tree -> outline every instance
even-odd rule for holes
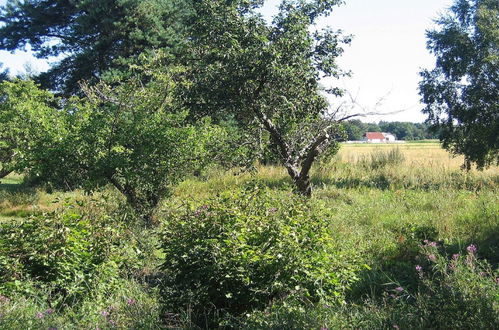
[[[41,90],[31,81],[25,81],[16,79],[12,81],[5,81],[0,84],[0,178],[4,177],[13,171],[24,169],[27,165],[26,161],[31,150],[33,149],[35,141],[40,142],[49,140],[53,138],[60,128],[58,114],[54,107],[58,101],[51,93]]]
[[[184,12],[188,7],[182,4],[182,0],[91,0],[87,1],[31,0],[16,1],[10,0],[0,11],[0,22],[4,23],[0,28],[0,49],[9,50],[23,49],[28,43],[37,57],[44,58],[62,56],[64,57],[47,72],[42,74],[37,78],[43,87],[71,94],[79,91],[79,81],[95,83],[99,81],[106,75],[116,76],[126,74],[129,62],[144,51],[161,48],[174,54],[183,46],[182,32],[188,25],[183,21],[188,15]]]
[[[462,154],[465,158],[464,168],[470,169],[473,162],[480,169],[492,164],[499,164],[499,88],[499,2],[495,0],[456,0],[450,10],[436,21],[438,28],[427,32],[428,48],[436,57],[436,66],[432,71],[426,70],[421,72],[420,94],[426,106],[423,111],[428,117],[428,121],[435,128],[440,130],[440,138],[445,148],[455,154]]]
[[[153,212],[163,197],[168,196],[173,186],[208,163],[211,148],[217,149],[217,142],[225,139],[224,131],[204,119],[195,121],[187,120],[188,112],[174,95],[178,85],[185,83],[180,77],[183,69],[179,67],[168,67],[163,70],[153,70],[148,66],[133,69],[135,76],[109,84],[102,82],[92,86],[84,85],[85,98],[74,97],[64,100],[56,98],[49,92],[39,89],[33,82],[25,81],[6,82],[2,84],[4,99],[0,107],[1,123],[6,123],[6,130],[0,130],[0,141],[6,141],[12,156],[7,168],[25,171],[27,175],[54,187],[72,190],[80,187],[90,192],[110,184],[122,193],[137,216],[143,218],[146,224],[151,225]]]
[[[342,134],[338,121],[328,110],[327,92],[338,96],[342,92],[336,88],[325,90],[318,84],[321,77],[339,77],[345,74],[336,64],[336,59],[342,52],[341,46],[350,42],[350,37],[329,29],[314,31],[314,25],[319,17],[328,15],[342,1],[301,1],[283,1],[272,24],[268,24],[254,9],[261,5],[260,1],[235,0],[231,1],[193,1],[196,20],[192,27],[188,54],[184,60],[189,63],[188,78],[192,83],[184,93],[187,106],[196,114],[222,118],[228,114],[233,115],[241,127],[257,125],[263,128],[268,134],[273,148],[292,179],[298,192],[305,195],[311,195],[310,170],[318,155],[327,148],[337,148],[337,141]]]

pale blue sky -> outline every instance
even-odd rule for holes
[[[341,80],[341,84],[354,94],[358,94],[357,101],[367,107],[371,107],[382,97],[388,94],[384,103],[378,109],[379,111],[390,112],[401,109],[409,109],[399,114],[362,119],[368,121],[387,120],[412,121],[421,122],[426,118],[420,113],[421,107],[417,90],[420,68],[432,68],[435,60],[426,49],[425,30],[433,25],[432,21],[440,13],[452,4],[453,0],[347,0],[345,5],[341,6],[329,17],[322,20],[318,27],[328,25],[335,29],[342,29],[346,33],[355,35],[352,44],[348,47],[340,61],[341,67],[353,71],[353,77]],[[47,61],[34,59],[29,52],[18,51],[14,55],[0,50],[0,62],[10,69],[12,74],[23,72],[24,64],[29,63],[38,71],[46,70],[48,66]],[[264,14],[270,17],[279,0],[269,0],[264,9]],[[7,0],[0,0],[0,5],[4,5]],[[327,85],[328,81],[322,82]]]

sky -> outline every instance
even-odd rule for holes
[[[381,120],[422,122],[426,118],[421,112],[422,106],[418,92],[419,74],[422,68],[434,68],[435,59],[426,49],[425,31],[433,26],[433,21],[452,4],[452,0],[347,0],[345,4],[335,10],[332,15],[319,21],[317,28],[328,26],[354,36],[352,44],[346,47],[343,55],[339,60],[340,67],[351,71],[353,75],[340,81],[322,81],[323,86],[337,85],[346,89],[351,94],[356,96],[356,102],[364,108],[378,112],[389,113],[405,110],[399,113],[362,118],[363,121],[373,122]],[[40,72],[48,69],[49,65],[47,61],[34,58],[27,48],[27,51],[17,51],[13,54],[0,50],[0,60],[14,75],[25,71],[24,67],[27,63],[35,70]],[[269,0],[261,12],[270,19],[280,1]],[[340,100],[331,99],[333,108]],[[7,0],[0,0],[0,5],[4,5]]]

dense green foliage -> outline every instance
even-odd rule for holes
[[[27,169],[33,165],[30,158],[33,155],[43,153],[38,147],[43,145],[47,147],[59,134],[62,129],[60,114],[55,108],[58,102],[51,93],[41,90],[32,81],[15,80],[11,82],[7,81],[0,82],[0,179],[14,170]]]
[[[337,96],[343,92],[338,88],[323,89],[319,84],[319,79],[325,77],[338,78],[347,74],[337,64],[336,60],[343,52],[342,46],[350,43],[351,37],[331,29],[316,30],[315,25],[318,19],[329,15],[341,1],[334,0],[320,1],[293,0],[283,2],[272,22],[268,23],[255,9],[261,5],[260,1],[221,1],[199,2],[193,7],[195,24],[189,34],[190,39],[185,56],[188,80],[192,82],[185,91],[186,103],[197,115],[209,115],[214,118],[224,118],[229,115],[237,121],[242,128],[261,127],[266,131],[273,153],[287,170],[294,182],[298,192],[305,195],[311,195],[310,174],[311,166],[319,155],[330,147],[335,151],[341,131],[334,118],[324,121],[329,105],[324,92]]]
[[[253,313],[245,322],[243,328],[248,329],[315,328],[362,329],[397,329],[401,328],[420,329],[471,329],[475,328],[488,329],[494,328],[499,317],[499,309],[497,305],[497,280],[498,272],[492,270],[489,264],[477,258],[476,254],[469,252],[465,255],[455,254],[451,257],[442,252],[443,248],[434,242],[426,241],[429,245],[421,245],[421,251],[418,257],[422,265],[414,264],[413,272],[417,275],[415,287],[402,287],[398,282],[385,283],[386,288],[380,298],[367,300],[363,305],[352,305],[336,308],[325,305],[305,309],[293,303],[275,305],[262,312]],[[469,250],[475,246],[470,245]]]
[[[342,89],[321,87],[321,78],[347,75],[335,62],[351,38],[329,28],[318,30],[318,20],[331,14],[342,0],[283,0],[271,23],[258,14],[263,0],[144,0],[95,1],[11,0],[0,11],[0,48],[14,50],[29,44],[40,58],[63,55],[50,71],[35,77],[49,92],[30,80],[13,79],[0,82],[0,265],[0,328],[196,329],[201,328],[276,329],[494,328],[499,318],[499,223],[498,170],[461,172],[437,142],[370,149],[369,144],[350,144],[350,154],[338,153],[341,139],[360,139],[365,131],[388,131],[405,140],[433,137],[426,124],[394,123],[365,124],[330,112],[326,93],[341,97]],[[497,3],[491,0],[459,1],[439,22],[441,30],[429,32],[429,47],[437,56],[437,69],[423,72],[422,92],[431,122],[451,151],[464,154],[468,169],[472,161],[482,168],[497,161]]]
[[[51,297],[49,303],[52,308],[64,309],[91,297],[98,286],[103,290],[115,290],[121,276],[129,276],[140,270],[151,251],[145,251],[147,247],[132,230],[134,224],[123,221],[124,212],[116,212],[119,205],[104,194],[91,199],[69,200],[64,201],[64,206],[56,212],[46,213],[20,221],[3,224],[0,230],[0,289],[3,295],[9,296],[19,294],[36,295],[38,290],[43,291]]]
[[[187,121],[188,113],[174,96],[178,85],[184,82],[174,79],[182,69],[150,72],[147,67],[136,68],[137,74],[114,87],[101,83],[91,87],[85,86],[86,97],[82,100],[75,97],[63,102],[55,98],[51,93],[40,90],[33,82],[20,80],[2,83],[3,99],[0,105],[3,129],[0,138],[2,145],[2,169],[26,171],[31,179],[59,188],[68,189],[85,188],[88,192],[111,183],[126,196],[128,202],[138,215],[150,222],[153,211],[163,197],[167,196],[170,188],[186,176],[202,169],[208,160],[207,153],[216,149],[228,135],[223,129],[210,125],[209,120]]]
[[[273,301],[283,298],[310,302],[335,303],[342,300],[346,291],[357,278],[356,273],[362,268],[361,257],[336,239],[335,229],[329,224],[327,211],[323,213],[309,205],[303,198],[281,194],[274,194],[269,190],[250,185],[244,190],[231,192],[216,198],[201,202],[201,206],[187,205],[185,213],[174,214],[169,218],[161,234],[161,244],[165,260],[161,267],[166,276],[163,293],[168,309],[179,311],[190,308],[192,320],[200,325],[212,323],[217,317],[221,320],[241,315],[251,310],[265,307]]]
[[[491,164],[499,164],[499,88],[499,3],[495,0],[456,0],[450,10],[437,21],[438,28],[427,32],[428,48],[436,57],[436,68],[430,71],[426,70],[421,73],[420,93],[426,106],[423,112],[428,115],[428,122],[440,129],[440,137],[445,147],[453,153],[465,155],[465,167],[469,169],[474,162],[480,169]]]
[[[73,326],[83,328],[101,327],[158,328],[168,327],[189,328],[218,324],[238,328],[387,328],[398,327],[430,328],[447,324],[460,328],[490,328],[497,318],[498,209],[497,178],[486,173],[442,172],[442,168],[416,168],[402,164],[377,167],[359,163],[348,164],[336,160],[315,173],[314,180],[319,187],[314,197],[307,199],[292,194],[291,181],[280,168],[262,168],[257,176],[211,173],[208,180],[191,178],[176,188],[173,196],[160,206],[157,217],[161,225],[157,230],[147,230],[131,221],[123,197],[114,191],[58,202],[59,193],[51,195],[41,192],[28,198],[31,191],[19,187],[7,194],[12,185],[0,185],[7,204],[0,204],[0,252],[2,263],[0,310],[4,327],[18,328],[23,324],[36,328]],[[31,219],[7,218],[24,214],[4,211],[34,204],[51,205],[54,199],[63,206],[56,212],[38,215]]]
[[[79,81],[97,82],[105,75],[122,75],[128,72],[128,62],[145,51],[159,48],[174,54],[182,45],[181,31],[187,26],[183,24],[185,14],[181,11],[187,9],[185,2],[154,0],[143,1],[133,0],[60,1],[54,0],[27,0],[25,1],[9,1],[0,11],[0,21],[4,23],[0,30],[0,48],[6,50],[22,49],[29,44],[36,55],[41,58],[48,58],[62,55],[61,59],[46,73],[41,74],[38,79],[44,87],[70,93],[79,92]]]

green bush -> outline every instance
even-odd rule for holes
[[[364,301],[350,302],[346,305],[335,308],[326,304],[315,304],[304,307],[288,301],[283,301],[270,307],[263,311],[256,311],[239,320],[238,328],[251,329],[320,329],[488,329],[496,329],[499,318],[499,274],[485,261],[479,259],[474,245],[470,245],[463,255],[453,254],[450,258],[437,243],[425,239],[415,265],[412,266],[416,282],[406,286],[396,282],[384,283],[384,292],[380,297],[372,296]]]
[[[0,294],[8,296],[17,293],[30,294],[42,288],[50,292],[51,304],[60,306],[74,303],[91,293],[94,286],[101,282],[106,282],[111,286],[122,270],[128,272],[140,266],[138,253],[139,247],[130,230],[125,227],[124,223],[102,214],[89,216],[82,215],[79,207],[68,206],[62,211],[49,213],[19,221],[2,224],[0,231]]]
[[[361,264],[354,251],[346,251],[336,239],[334,232],[327,219],[330,215],[312,210],[310,202],[286,192],[278,193],[256,187],[252,187],[210,199],[201,206],[188,205],[185,211],[168,217],[161,235],[161,245],[164,252],[164,261],[161,267],[165,274],[163,296],[169,310],[189,310],[193,322],[205,325],[218,318],[218,322],[225,317],[241,315],[254,309],[263,308],[277,300],[295,298],[301,301],[335,303],[343,300],[344,293],[357,278],[356,274]]]

